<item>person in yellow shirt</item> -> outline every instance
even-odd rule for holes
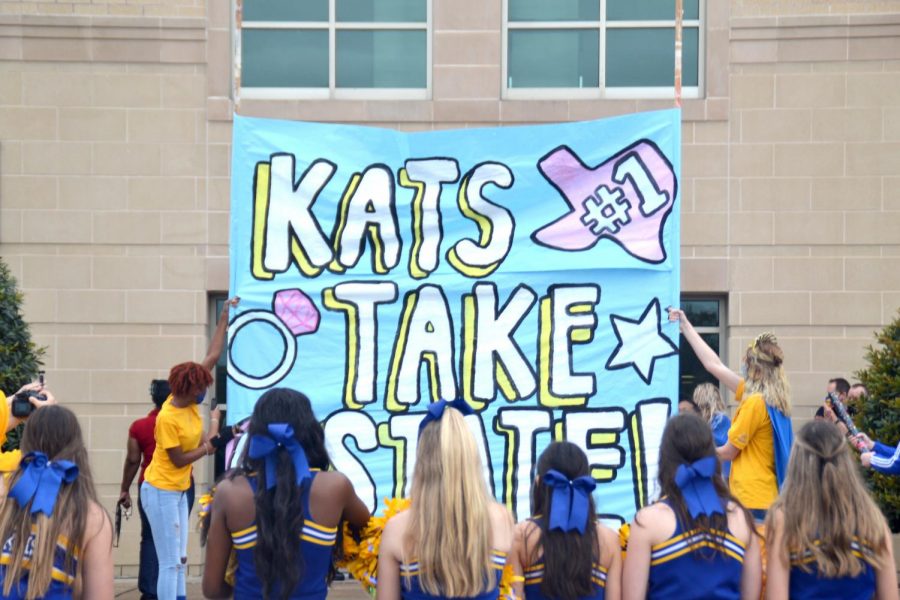
[[[172,367],[168,380],[172,393],[163,405],[157,417],[155,428],[156,447],[140,490],[141,499],[151,528],[159,564],[157,594],[158,600],[173,600],[186,598],[184,574],[188,539],[188,510],[186,493],[190,485],[192,463],[216,451],[204,434],[199,405],[213,380],[209,370],[199,363],[187,362]]]
[[[750,344],[744,356],[740,375],[727,367],[696,331],[680,309],[670,308],[670,320],[679,321],[682,333],[707,371],[734,392],[738,406],[725,444],[716,448],[720,460],[733,460],[730,478],[731,492],[753,515],[758,522],[763,522],[769,507],[775,500],[786,473],[793,437],[790,415],[791,411],[790,388],[783,369],[784,355],[774,335],[770,333],[762,333]]]
[[[156,447],[140,488],[140,498],[151,528],[158,560],[157,596],[159,600],[182,600],[186,598],[185,574],[187,558],[188,529],[188,511],[187,492],[191,483],[192,463],[215,452],[211,439],[217,436],[219,425],[218,411],[213,411],[208,435],[204,435],[199,407],[213,381],[211,372],[224,346],[230,307],[237,305],[239,297],[226,300],[206,357],[202,363],[186,362],[174,366],[169,373],[168,381],[171,393],[157,415],[154,431]]]

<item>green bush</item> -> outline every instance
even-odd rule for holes
[[[0,389],[6,394],[13,394],[23,385],[36,379],[46,349],[37,346],[32,342],[28,324],[24,321],[21,311],[23,295],[17,288],[16,281],[6,264],[0,260]],[[2,447],[4,451],[18,447],[20,429],[9,432],[7,443]]]
[[[867,347],[866,357],[869,367],[855,374],[870,392],[859,404],[858,426],[873,438],[889,445],[896,445],[900,440],[900,314],[896,319],[876,335],[877,345]],[[900,477],[883,475],[866,468],[865,475],[873,494],[887,518],[893,532],[900,532]]]

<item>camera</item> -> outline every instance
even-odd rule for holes
[[[27,391],[18,393],[14,397],[11,406],[11,410],[12,416],[19,418],[25,418],[31,415],[35,408],[35,407],[29,400],[32,396],[42,400],[46,400],[46,396],[38,392],[31,390]]]
[[[48,398],[45,395],[33,390],[27,390],[15,394],[10,408],[12,416],[19,418],[28,418],[36,407],[30,402],[30,398],[35,397],[41,400],[45,400]],[[44,372],[42,369],[39,373],[39,383],[43,388],[44,382]]]

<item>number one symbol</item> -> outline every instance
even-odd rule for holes
[[[648,171],[646,166],[636,153],[631,153],[623,160],[616,164],[612,178],[616,183],[623,184],[630,178],[639,196],[641,213],[645,216],[649,216],[664,206],[669,200],[668,193],[659,191],[654,180]]]

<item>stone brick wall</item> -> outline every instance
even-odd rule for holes
[[[853,14],[877,14],[895,13],[900,11],[900,2],[896,0],[840,0],[836,1],[824,0],[731,0],[733,16],[743,17],[748,16],[793,16]],[[711,3],[716,0],[706,0]]]
[[[38,0],[1,0],[0,5],[0,14],[51,15],[91,15],[169,17],[204,17],[206,13],[206,2],[202,0]],[[213,0],[228,4],[231,0]]]
[[[181,21],[177,28],[163,29],[159,19],[122,20],[105,17],[20,19],[0,19],[0,249],[26,294],[26,316],[38,343],[47,347],[47,382],[79,416],[88,443],[96,482],[110,512],[118,495],[128,425],[149,410],[148,380],[164,375],[174,363],[205,355],[208,316],[206,256],[210,248],[227,245],[227,200],[207,198],[208,174],[227,171],[227,158],[207,143],[205,53],[203,20]],[[137,564],[136,545],[128,543],[115,551],[119,565]],[[137,536],[137,513],[122,535]],[[206,468],[200,467],[197,480],[206,481]]]

